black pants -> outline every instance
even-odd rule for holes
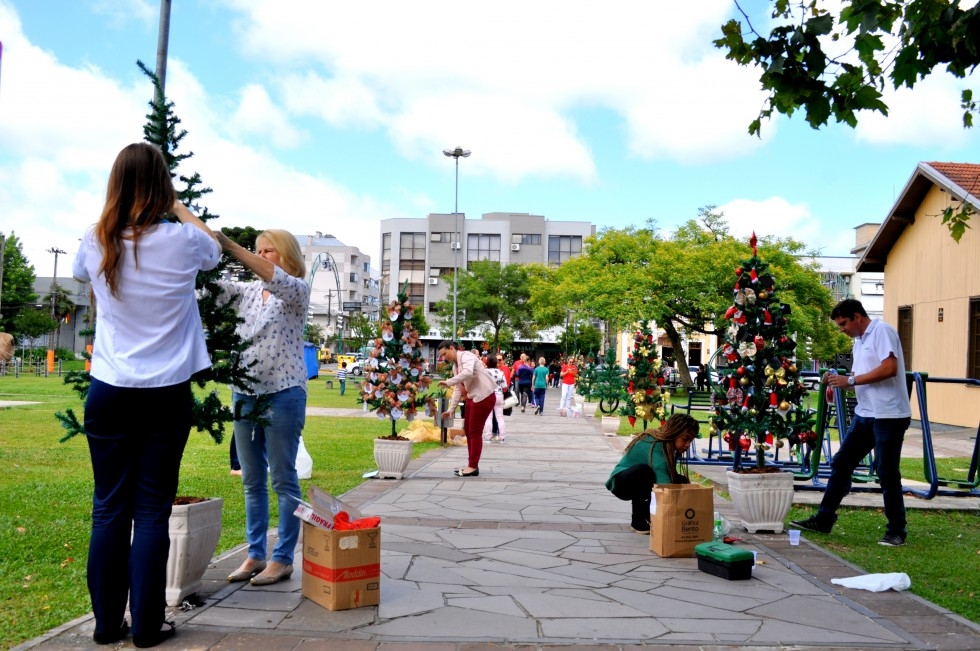
[[[622,500],[628,500],[632,502],[632,512],[631,523],[634,528],[640,529],[649,528],[649,511],[651,494],[655,476],[652,468],[646,464],[637,464],[620,471],[615,477],[613,495]]]
[[[520,404],[523,410],[529,402],[533,405],[534,403],[533,392],[531,384],[519,384],[518,387]]]

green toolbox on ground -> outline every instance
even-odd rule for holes
[[[698,570],[729,580],[743,580],[751,578],[754,556],[752,552],[718,541],[699,543],[695,548],[695,554],[698,560]]]

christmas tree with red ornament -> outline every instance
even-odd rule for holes
[[[665,407],[669,402],[670,393],[663,389],[664,378],[661,372],[662,364],[657,354],[657,343],[648,323],[644,321],[634,335],[632,349],[628,357],[628,365],[626,381],[627,399],[619,414],[628,417],[631,426],[635,425],[637,419],[641,419],[645,430],[649,421],[659,421],[662,425],[668,415]]]
[[[404,417],[408,421],[415,420],[419,408],[424,408],[427,416],[436,413],[436,404],[434,398],[425,392],[432,379],[425,371],[423,354],[418,332],[413,321],[415,308],[407,297],[407,283],[383,313],[388,318],[381,320],[380,335],[374,342],[374,346],[364,364],[364,379],[362,383],[360,400],[376,413],[379,419],[389,419],[391,423],[391,434],[385,438],[399,439],[396,433],[396,421]]]
[[[812,429],[816,418],[800,405],[807,391],[800,381],[795,359],[796,342],[790,337],[787,318],[790,314],[790,306],[780,302],[775,280],[768,270],[769,265],[758,257],[755,233],[750,240],[753,255],[735,270],[734,299],[724,318],[729,322],[722,351],[727,361],[727,368],[719,369],[721,376],[715,391],[715,412],[710,425],[712,434],[721,433],[729,448],[736,451],[736,471],[742,452],[755,451],[755,466],[760,469],[766,468],[766,454],[773,446],[782,447],[786,438],[793,444],[815,439]]]

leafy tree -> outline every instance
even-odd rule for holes
[[[813,129],[826,125],[830,118],[853,127],[857,125],[859,111],[875,111],[888,116],[888,107],[881,96],[887,82],[896,89],[903,87],[912,88],[939,68],[961,79],[972,73],[980,62],[980,4],[963,10],[958,0],[842,0],[840,13],[834,16],[816,0],[773,0],[771,16],[776,24],[768,34],[759,34],[745,10],[736,2],[744,20],[732,19],[722,27],[722,37],[714,41],[715,46],[727,51],[726,57],[743,66],[759,66],[761,87],[769,93],[758,117],[749,124],[749,134],[760,135],[762,118],[771,119],[774,110],[790,116],[800,108]],[[945,209],[942,220],[958,243],[975,211],[967,201]],[[963,127],[971,127],[978,107],[971,88],[960,91]]]
[[[14,319],[13,328],[17,335],[18,341],[22,343],[32,342],[45,334],[49,333],[57,327],[57,321],[51,318],[48,309],[30,307],[19,312],[18,316]]]
[[[351,350],[358,350],[362,347],[366,346],[369,342],[378,336],[378,324],[370,321],[366,314],[355,314],[347,319],[345,333],[345,341]],[[426,331],[419,329],[420,333]]]
[[[319,346],[325,339],[323,326],[311,322],[307,324],[307,333],[306,340]]]
[[[0,289],[0,330],[13,334],[18,334],[14,322],[20,313],[29,307],[34,310],[38,297],[33,288],[36,277],[34,267],[23,253],[20,240],[16,234],[12,232],[5,237],[3,262],[2,285]]]
[[[42,299],[41,304],[45,306],[49,314],[52,300],[52,294],[54,295],[55,319],[55,325],[50,329],[55,331],[55,337],[54,348],[57,349],[59,345],[61,329],[65,317],[71,314],[74,309],[75,305],[72,299],[71,293],[59,285],[55,284],[52,292]]]
[[[767,36],[758,32],[739,2],[735,2],[745,21],[734,19],[722,26],[722,37],[714,41],[715,46],[728,51],[725,57],[745,66],[758,66],[762,71],[759,82],[769,95],[759,116],[749,126],[750,133],[759,135],[762,118],[770,118],[774,111],[790,115],[802,107],[807,121],[814,129],[827,124],[830,117],[854,128],[860,111],[875,111],[888,115],[888,107],[881,99],[886,82],[897,88],[911,88],[941,66],[956,77],[964,78],[980,64],[977,36],[980,31],[980,8],[961,9],[959,0],[842,0],[840,14],[835,17],[816,0],[773,0],[771,15],[776,24]],[[961,92],[964,127],[970,127],[977,107],[970,89]]]
[[[483,326],[485,339],[493,350],[509,348],[515,335],[528,339],[536,337],[537,327],[528,302],[530,297],[530,281],[529,270],[523,265],[502,265],[498,262],[482,260],[470,263],[469,269],[457,271],[457,308],[460,314],[457,318],[458,327],[465,331]],[[451,324],[452,314],[452,296],[436,304],[436,310],[445,315],[444,320]]]
[[[591,241],[585,254],[564,264],[552,273],[550,284],[535,284],[532,302],[543,301],[574,307],[581,312],[614,324],[620,331],[634,324],[652,320],[665,331],[677,359],[687,359],[680,333],[700,332],[709,335],[721,335],[726,324],[720,317],[729,305],[734,279],[732,272],[744,257],[746,246],[730,236],[722,215],[706,206],[697,220],[691,220],[667,237],[660,236],[652,223],[643,228],[605,229]],[[824,354],[840,344],[830,324],[831,297],[815,270],[800,262],[806,255],[805,246],[795,241],[770,238],[759,244],[782,285],[782,300],[793,307],[790,328],[802,339],[809,338],[814,344],[813,350]],[[683,385],[693,386],[687,364],[678,364],[678,369]],[[800,350],[799,355],[803,362],[807,352]]]

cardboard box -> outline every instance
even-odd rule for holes
[[[714,511],[713,506],[713,489],[695,484],[663,484],[654,486],[651,498],[651,518],[650,549],[662,558],[693,557],[695,548],[698,544],[713,540]]]
[[[304,521],[303,528],[303,569],[302,592],[303,596],[330,610],[342,610],[380,604],[380,528],[347,530],[327,530]]]

